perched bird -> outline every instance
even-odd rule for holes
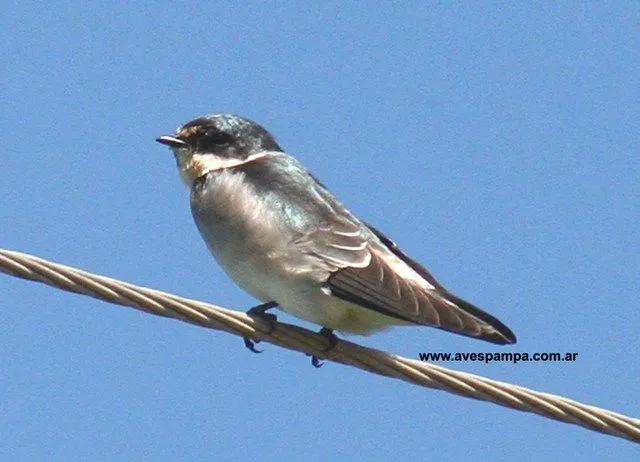
[[[395,325],[425,325],[498,344],[512,344],[517,340],[512,331],[496,318],[447,290],[422,266],[403,252],[386,236],[351,213],[333,194],[293,157],[284,152],[269,132],[255,122],[232,114],[218,113],[196,118],[179,127],[174,135],[162,136],[156,140],[172,148],[182,178],[191,191],[191,210],[197,226],[210,251],[229,276],[244,289],[265,303],[250,312],[259,314],[275,306],[298,317],[323,326],[323,333],[332,335],[333,330],[349,333],[366,334]],[[246,339],[247,346],[253,349],[252,343]]]

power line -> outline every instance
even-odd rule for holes
[[[128,306],[153,314],[177,319],[200,326],[224,331],[246,338],[253,338],[381,375],[395,378],[424,387],[442,390],[462,396],[487,401],[517,410],[535,413],[558,421],[575,424],[594,431],[640,442],[640,420],[604,409],[584,404],[561,396],[540,392],[523,387],[395,355],[342,340],[327,352],[328,341],[326,337],[294,325],[278,322],[273,325],[263,319],[251,317],[245,313],[143,287],[58,264],[27,254],[0,249],[0,272],[21,278],[39,282],[64,290],[94,297],[112,303]]]

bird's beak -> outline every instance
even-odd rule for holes
[[[156,137],[156,141],[162,144],[164,144],[174,148],[184,148],[188,145],[187,144],[186,142],[180,139],[173,136],[172,136],[164,135],[166,136],[161,136],[157,138]]]

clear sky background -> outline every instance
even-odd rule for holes
[[[4,8],[0,21],[0,130],[3,142],[0,181],[0,245],[114,277],[243,310],[257,303],[226,278],[207,252],[189,213],[188,192],[180,182],[169,150],[153,141],[196,115],[227,110],[259,121],[361,217],[382,229],[454,291],[499,317],[517,333],[519,344],[505,348],[428,328],[399,328],[355,341],[416,359],[419,352],[578,352],[576,363],[445,363],[441,364],[640,417],[639,293],[640,289],[640,123],[640,11],[637,2],[544,4],[536,7],[507,2],[480,5],[415,2],[401,6],[371,2],[357,7],[331,3],[159,3],[113,7],[110,2],[18,2]],[[630,460],[638,456],[637,445],[566,424],[378,376],[331,363],[316,371],[304,355],[265,345],[261,356],[249,353],[239,338],[0,275],[0,460],[462,460]]]

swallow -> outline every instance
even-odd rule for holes
[[[238,285],[264,303],[249,312],[259,315],[276,306],[297,317],[322,326],[321,332],[335,341],[334,330],[344,333],[365,335],[394,326],[405,325],[429,326],[496,344],[515,344],[516,338],[512,331],[498,319],[449,291],[423,266],[404,252],[390,239],[377,229],[358,218],[296,159],[284,151],[269,132],[256,122],[229,113],[217,113],[198,117],[179,127],[173,135],[159,136],[156,141],[172,148],[181,178],[190,190],[191,211],[198,229],[208,248],[223,269]],[[246,338],[244,343],[253,350],[253,344]]]

